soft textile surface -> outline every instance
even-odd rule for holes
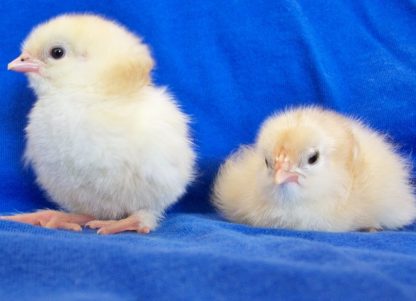
[[[36,186],[30,171],[23,168],[21,158],[24,145],[23,129],[34,98],[23,75],[5,72],[7,62],[19,55],[19,45],[32,27],[42,21],[63,12],[96,12],[119,21],[142,36],[150,44],[157,63],[154,75],[156,84],[167,86],[179,99],[184,111],[192,115],[192,126],[199,157],[199,177],[179,204],[173,207],[159,229],[145,237],[131,233],[102,237],[89,230],[79,233],[49,230],[8,222],[0,222],[0,300],[172,300],[176,299],[199,300],[233,299],[296,300],[416,300],[416,224],[401,231],[387,231],[379,233],[327,233],[261,229],[228,223],[214,214],[208,200],[211,182],[221,161],[241,143],[253,143],[260,122],[273,112],[292,105],[317,104],[359,117],[373,127],[389,135],[412,163],[416,161],[416,3],[410,0],[392,1],[327,1],[323,0],[231,1],[214,0],[206,1],[38,1],[4,0],[0,12],[0,63],[3,67],[0,80],[0,213],[26,211],[52,206]]]

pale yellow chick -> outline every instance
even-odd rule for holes
[[[182,196],[194,175],[195,155],[189,133],[188,118],[179,108],[174,99],[166,89],[154,86],[150,75],[154,62],[147,46],[136,36],[118,24],[95,15],[63,15],[40,25],[33,30],[23,44],[21,55],[8,66],[10,70],[26,73],[38,98],[30,113],[26,133],[27,142],[24,160],[34,168],[39,184],[54,202],[71,213],[50,210],[2,218],[53,228],[80,230],[82,225],[97,228],[99,233],[106,234],[132,230],[142,233],[147,233],[156,227],[165,210]]]
[[[409,169],[404,159],[398,155],[393,146],[387,142],[385,138],[356,120],[342,116],[334,112],[311,107],[290,110],[273,116],[266,120],[262,126],[255,145],[242,148],[224,163],[215,182],[213,193],[213,203],[229,219],[236,222],[265,227],[328,231],[343,231],[377,229],[396,229],[413,222],[416,217],[416,202],[409,180]]]

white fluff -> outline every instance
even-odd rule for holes
[[[314,108],[301,108],[284,112],[270,117],[262,126],[255,145],[244,147],[229,157],[220,170],[213,189],[213,203],[228,218],[233,221],[258,226],[305,230],[346,231],[362,229],[398,228],[411,223],[416,217],[416,203],[409,180],[409,171],[405,161],[395,151],[385,138],[357,121],[342,116],[333,112]],[[265,159],[274,160],[278,151],[284,149],[300,174],[299,183],[276,184],[273,171],[265,165]],[[320,158],[314,165],[307,164],[308,152],[314,149],[319,150]]]
[[[37,181],[54,202],[71,212],[91,215],[98,219],[120,219],[141,210],[149,211],[156,218],[162,216],[166,208],[177,201],[193,178],[195,157],[188,129],[188,117],[181,112],[172,96],[165,89],[156,87],[151,83],[150,74],[153,62],[147,47],[137,38],[119,25],[99,17],[88,15],[64,15],[37,27],[23,44],[23,50],[37,57],[44,64],[40,74],[29,73],[30,83],[38,97],[30,113],[26,132],[27,144],[25,154],[26,162],[32,165],[37,177]],[[48,50],[54,45],[64,45],[67,50],[66,57],[59,60],[48,58]],[[148,226],[152,229],[156,226],[151,221]]]

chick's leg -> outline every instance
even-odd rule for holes
[[[122,232],[127,231],[135,231],[144,234],[148,234],[152,230],[156,228],[158,219],[157,214],[151,211],[145,210],[141,210],[123,219],[117,220],[92,220],[85,225],[93,229],[98,229],[97,234],[113,234]]]
[[[81,231],[83,226],[89,221],[94,219],[92,216],[76,214],[67,213],[59,211],[53,210],[42,210],[37,212],[24,214],[19,214],[11,216],[1,216],[0,220],[6,220],[18,222],[50,228],[57,229],[63,229],[77,231]]]

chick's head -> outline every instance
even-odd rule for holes
[[[260,132],[257,142],[257,147],[265,159],[265,165],[275,185],[281,188],[290,186],[291,191],[295,190],[311,197],[320,197],[328,191],[339,188],[346,189],[351,180],[356,145],[352,134],[348,127],[344,126],[345,121],[333,113],[314,108],[307,108],[286,112],[280,115],[269,118],[264,124]]]
[[[94,15],[64,15],[53,19],[34,28],[22,45],[22,54],[8,65],[9,70],[27,73],[31,85],[38,95],[59,89],[80,91],[79,90],[109,94],[131,93],[150,83],[150,73],[153,67],[154,63],[147,46],[142,43],[140,39],[119,25],[113,22]]]

